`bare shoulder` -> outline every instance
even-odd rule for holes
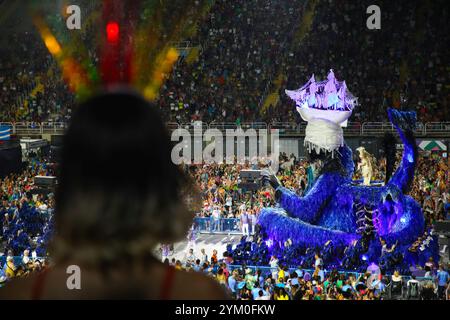
[[[173,299],[212,300],[227,300],[231,298],[225,289],[215,280],[206,276],[206,275],[196,272],[179,271],[177,274],[173,290]]]
[[[0,300],[4,299],[9,300],[19,300],[42,299],[54,299],[77,298],[74,293],[67,289],[66,279],[67,281],[67,274],[62,270],[55,268],[53,268],[40,273],[35,273],[23,278],[15,278],[10,280],[4,287],[0,289]]]
[[[130,284],[139,288],[139,283],[145,287],[148,292],[148,298],[157,299],[160,297],[160,289],[164,284],[164,269],[159,267],[152,269],[150,282],[139,277],[140,280],[127,278],[118,280],[115,284],[104,284],[98,274],[92,274],[85,272],[83,276],[83,286],[85,289],[81,291],[77,290],[72,291],[67,289],[66,280],[67,275],[61,270],[57,269],[46,273],[45,280],[42,284],[38,293],[40,299],[83,299],[115,297],[127,298],[128,291],[123,289],[129,288]],[[230,297],[224,288],[216,281],[203,274],[195,272],[177,271],[170,288],[170,298],[176,300],[223,300],[230,299]],[[26,278],[21,278],[13,279],[0,289],[0,300],[26,300],[33,299],[33,295],[41,277],[37,273]],[[112,295],[111,292],[116,292],[118,295]]]
[[[0,300],[24,300],[31,299],[32,295],[33,283],[35,283],[36,275],[31,276],[26,278],[16,278],[11,280],[3,286],[0,290]]]

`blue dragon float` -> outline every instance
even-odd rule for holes
[[[266,264],[269,255],[276,255],[281,263],[292,266],[311,267],[315,254],[320,253],[327,268],[364,271],[372,262],[378,264],[383,271],[399,270],[405,274],[409,273],[409,266],[424,263],[430,256],[438,260],[438,246],[436,237],[426,228],[422,211],[418,203],[407,194],[412,183],[418,154],[413,132],[416,119],[415,113],[398,111],[394,109],[388,109],[388,117],[398,133],[404,147],[400,163],[394,174],[387,173],[385,185],[376,185],[364,186],[352,181],[354,165],[351,149],[345,145],[342,127],[345,127],[357,100],[347,89],[345,82],[336,81],[332,69],[326,81],[316,82],[314,76],[299,90],[285,92],[296,102],[297,110],[303,119],[308,122],[305,134],[305,143],[311,163],[319,160],[322,166],[310,189],[301,196],[282,186],[274,175],[266,173],[265,178],[274,187],[277,206],[263,209],[258,217],[259,235],[251,245],[244,238],[234,251],[234,257],[238,262],[261,265]]]

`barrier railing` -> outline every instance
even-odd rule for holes
[[[180,127],[180,125],[178,123],[174,122],[168,122],[170,123],[166,123],[166,125],[168,129],[168,130],[172,131],[173,130],[179,129]]]
[[[299,125],[300,124],[296,123],[275,122],[274,122],[269,125],[271,130],[279,130],[279,133],[282,134],[297,134],[299,131]]]
[[[235,218],[225,218],[215,219],[211,217],[195,217],[194,220],[194,226],[195,230],[201,233],[232,233],[237,234],[241,233],[239,219]]]
[[[243,130],[253,129],[257,130],[262,129],[266,130],[268,127],[267,123],[262,122],[248,122],[242,123],[239,125],[235,123],[228,122],[216,123],[218,122],[213,122],[209,124],[202,123],[202,129],[206,130],[207,129],[217,129],[223,131],[228,129],[235,130],[239,128]],[[182,124],[181,126],[186,129],[190,129],[195,127],[195,124]]]
[[[361,128],[363,133],[370,135],[376,134],[380,132],[386,133],[387,132],[391,132],[393,133],[395,129],[391,123],[370,122],[369,122],[367,123],[363,123]]]
[[[347,127],[343,127],[344,135],[361,135],[362,131],[362,127],[361,123],[357,122],[349,122],[347,126]]]
[[[362,124],[361,129],[361,134],[364,135],[377,135],[379,134],[388,132],[393,133],[396,131],[394,127],[391,123],[381,122],[367,122]],[[422,122],[418,122],[416,123],[415,134],[418,135],[425,135],[427,134],[426,125],[425,126]],[[450,133],[450,129],[448,129],[446,133],[446,131],[442,129],[438,132],[441,134],[445,133],[449,134]],[[444,127],[439,127],[442,128]]]
[[[180,128],[186,129],[193,132],[195,128],[200,129],[204,132],[208,129],[218,129],[222,131],[229,129],[235,130],[239,127],[245,130],[251,129],[260,130],[258,129],[269,130],[279,130],[280,135],[304,135],[307,123],[277,122],[270,123],[260,122],[247,122],[243,123],[239,126],[235,123],[231,122],[225,122],[219,123],[213,122],[209,124],[201,122],[179,124],[174,122],[167,122],[167,127],[170,131]],[[42,123],[28,122],[19,122],[15,123],[9,122],[0,122],[0,125],[4,125],[11,126],[13,134],[20,135],[60,134],[63,134],[67,127],[67,123],[61,122],[46,122]],[[347,127],[344,128],[345,135],[354,136],[380,136],[388,132],[395,133],[395,128],[390,122],[367,122],[363,123],[353,122],[349,122]],[[436,122],[424,123],[418,122],[415,131],[416,135],[421,136],[450,136],[450,122]]]
[[[67,127],[67,124],[62,122],[54,123],[56,122],[47,122],[42,124],[42,133],[47,134],[63,134]]]
[[[421,122],[417,122],[416,125],[415,134],[418,135],[424,135],[426,134],[425,125]]]
[[[217,129],[223,131],[229,129],[236,130],[237,128],[237,127],[236,123],[218,123],[212,122],[214,123],[210,123],[208,127],[211,129]]]
[[[42,132],[42,128],[41,124],[37,123],[25,123],[22,122],[14,124],[13,130],[14,134],[18,134],[16,133],[21,132],[24,134],[28,134],[32,135],[37,134],[41,134]]]
[[[200,130],[203,132],[208,129],[208,125],[207,123],[199,122],[194,122],[192,123],[187,123],[181,124],[178,126],[182,129],[186,129],[186,130],[194,132],[194,130]]]
[[[430,123],[426,123],[424,127],[425,132],[430,135],[434,135],[438,134],[438,135],[442,132],[450,132],[450,122],[432,122]]]

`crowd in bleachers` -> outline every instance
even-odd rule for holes
[[[50,175],[51,171],[46,165],[38,162],[33,162],[22,173],[12,174],[0,180],[0,198],[1,202],[0,213],[0,284],[13,277],[25,275],[35,270],[39,270],[48,263],[47,246],[52,236],[54,204],[53,193],[45,194],[38,192],[38,188],[34,183],[34,176],[39,175]]]
[[[0,47],[1,56],[0,67],[1,72],[0,81],[0,122],[33,122],[56,121],[67,121],[75,101],[73,94],[69,92],[53,59],[40,39],[36,31],[30,31],[7,34],[9,47]]]
[[[171,76],[164,85],[159,102],[167,117],[178,122],[189,122],[193,120],[202,120],[206,122],[225,122],[258,121],[262,120],[258,110],[262,97],[271,77],[275,77],[282,60],[282,55],[289,47],[303,12],[304,1],[271,1],[263,0],[234,2],[217,0],[212,8],[208,17],[204,20],[194,41],[202,46],[202,51],[197,61],[191,64],[183,60],[177,65]]]
[[[441,40],[448,39],[448,35],[440,27],[443,20],[448,19],[448,10],[437,4],[422,7],[417,3],[403,6],[397,2],[385,1],[377,4],[381,7],[382,23],[380,31],[369,31],[366,26],[367,16],[363,14],[370,3],[331,0],[317,2],[311,34],[304,39],[303,43],[292,50],[284,66],[287,79],[282,88],[295,89],[306,82],[307,76],[316,73],[316,78],[324,79],[329,69],[333,68],[337,78],[346,81],[348,87],[359,100],[360,107],[356,108],[351,121],[384,121],[387,107],[403,108],[418,111],[420,121],[442,121],[449,118],[448,109],[448,87],[449,83],[448,70],[448,57],[443,57],[440,53],[443,49]],[[279,105],[290,105],[292,109],[295,105],[281,92]]]
[[[203,202],[202,210],[198,213],[200,217],[208,217],[212,215],[214,211],[218,212],[219,217],[237,218],[242,213],[244,208],[248,211],[254,213],[258,213],[263,206],[270,205],[273,197],[273,191],[269,188],[261,190],[260,192],[246,193],[239,186],[239,174],[241,169],[250,167],[247,165],[238,165],[215,164],[211,165],[193,166],[190,169],[191,175],[195,178],[200,190]]]
[[[411,194],[422,206],[426,221],[430,224],[435,221],[448,219],[449,206],[450,202],[450,179],[448,165],[445,160],[436,155],[431,155],[427,158],[422,158],[418,164],[417,174],[412,189]]]
[[[51,174],[51,169],[39,162],[33,162],[23,173],[11,175],[1,180],[1,195],[2,205],[0,209],[1,224],[1,243],[2,273],[0,277],[5,280],[14,276],[19,276],[40,268],[46,263],[47,245],[52,233],[52,220],[54,203],[52,194],[44,195],[33,192],[36,188],[32,179],[37,175],[47,175]],[[271,188],[263,188],[255,192],[245,193],[238,187],[240,170],[244,168],[254,168],[255,164],[240,165],[212,164],[213,165],[192,166],[188,169],[198,184],[204,204],[198,215],[202,217],[209,217],[217,215],[217,219],[226,217],[242,219],[243,213],[256,218],[249,218],[250,230],[249,234],[253,234],[257,216],[261,208],[274,204],[274,194]],[[444,160],[437,154],[423,154],[419,159],[417,172],[411,193],[423,207],[428,226],[434,221],[446,219],[448,212],[449,197],[448,170]],[[301,195],[309,183],[306,173],[308,164],[305,160],[297,159],[292,155],[281,154],[281,167],[277,174],[282,184]],[[384,180],[384,159],[378,161],[378,170],[375,171],[374,180]],[[358,180],[360,173],[356,170],[354,178]],[[233,258],[226,256],[227,262],[231,263]],[[215,266],[208,266],[207,270],[212,271]],[[354,298],[365,298],[355,293]],[[13,257],[22,257],[20,261]],[[345,298],[341,291],[341,298]],[[278,279],[274,277],[271,281]]]
[[[242,169],[254,168],[255,165],[248,163],[244,165],[217,164],[207,165],[191,166],[189,170],[199,186],[203,202],[203,208],[199,213],[199,217],[209,217],[214,214],[221,218],[238,218],[244,212],[258,215],[261,208],[274,204],[274,193],[272,188],[264,187],[255,192],[245,192],[239,187],[239,174]],[[445,220],[450,200],[449,187],[449,173],[445,158],[436,153],[423,153],[419,160],[416,175],[410,194],[421,204],[428,225],[437,220]],[[280,168],[277,174],[279,179],[285,187],[292,189],[301,196],[308,186],[308,162],[303,159],[297,159],[292,154],[289,158],[286,154],[282,154]],[[372,180],[384,182],[385,176],[385,158],[380,158],[374,166],[374,174]],[[361,179],[361,170],[356,170],[353,179]],[[401,158],[399,153],[397,159]]]
[[[172,76],[165,85],[160,100],[163,109],[172,120],[186,122],[194,120],[234,122],[249,121],[298,121],[293,103],[284,93],[284,89],[295,89],[304,84],[313,72],[320,79],[324,78],[330,68],[334,69],[338,79],[347,81],[348,88],[359,98],[360,105],[354,113],[352,121],[385,121],[385,109],[389,107],[417,109],[421,121],[442,121],[449,118],[448,109],[449,96],[448,57],[442,55],[448,34],[440,27],[448,17],[448,10],[439,5],[428,5],[424,7],[410,3],[404,6],[396,2],[385,1],[380,5],[382,9],[382,31],[367,30],[365,12],[368,5],[364,2],[354,2],[330,0],[318,2],[315,8],[311,30],[299,44],[295,42],[295,31],[302,20],[305,7],[303,3],[276,4],[269,1],[237,3],[217,1],[196,40],[204,46],[198,60],[192,64],[183,61],[176,66]],[[267,93],[279,89],[279,102],[264,113],[255,112]],[[284,80],[279,87],[274,80],[280,70]]]
[[[449,120],[449,83],[448,56],[444,51],[449,36],[441,26],[448,20],[448,9],[437,2],[424,5],[384,1],[379,5],[382,10],[382,30],[368,30],[366,26],[366,3],[335,0],[319,1],[312,11],[312,24],[305,37],[299,40],[298,32],[312,1],[273,1],[265,0],[237,2],[217,0],[207,15],[199,21],[198,31],[191,42],[202,47],[195,61],[183,58],[174,66],[174,70],[163,85],[158,103],[167,121],[188,122],[199,120],[206,122],[300,122],[293,103],[284,93],[284,89],[295,89],[305,83],[314,72],[320,80],[333,68],[338,79],[347,81],[347,86],[359,99],[360,106],[355,109],[351,121],[386,121],[385,109],[391,106],[418,111],[420,121],[428,122]],[[62,81],[58,67],[35,30],[7,33],[7,45],[1,48],[0,75],[0,121],[63,121],[69,118],[76,98]],[[266,97],[273,91],[278,91],[280,98],[266,109],[262,107]],[[95,29],[87,25],[82,36],[83,41],[90,43],[89,32],[93,33]],[[88,50],[95,60],[95,50]]]

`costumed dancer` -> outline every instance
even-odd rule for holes
[[[360,161],[358,164],[358,168],[359,170],[360,168],[363,179],[363,185],[369,186],[371,183],[373,172],[372,156],[367,152],[363,146],[360,147],[356,149],[359,153]]]

